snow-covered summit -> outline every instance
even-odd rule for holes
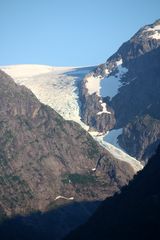
[[[142,33],[147,33],[145,32],[149,33],[148,38],[155,39],[159,40],[160,38],[160,24],[158,24],[152,27],[149,27],[149,26],[144,29]]]
[[[135,39],[134,38],[142,40],[148,40],[146,41],[153,39],[158,40],[159,42],[160,36],[160,20],[155,21],[153,24],[147,25],[146,25],[139,30],[131,39]]]

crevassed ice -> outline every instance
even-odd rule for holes
[[[78,92],[78,81],[81,81],[85,76],[89,72],[93,70],[93,67],[78,68],[70,67],[56,67],[41,65],[17,65],[13,66],[9,66],[3,67],[0,68],[14,79],[17,84],[24,85],[31,90],[41,102],[50,106],[60,114],[67,120],[73,120],[81,125],[84,129],[88,131],[89,127],[81,121],[80,116],[80,106]],[[108,150],[117,158],[122,161],[125,161],[131,164],[135,171],[141,170],[142,166],[136,159],[132,158],[121,150],[116,147],[120,146],[115,147],[117,143],[112,139],[116,139],[120,133],[120,130],[115,132],[113,130],[107,134],[109,135],[104,135],[104,133],[94,132],[89,132],[102,146]],[[106,106],[104,105],[102,100],[100,100],[103,108],[103,112],[107,111]],[[119,66],[120,72],[123,72],[120,66],[121,62],[119,62]],[[61,197],[63,196],[58,196],[57,199]],[[115,146],[111,145],[115,143]],[[100,89],[100,84],[98,85]],[[105,142],[109,141],[110,143]]]
[[[99,96],[100,96],[100,83],[102,79],[100,76],[94,76],[93,74],[86,77],[86,87],[88,91],[88,94],[91,95],[95,93]]]
[[[82,67],[78,68],[72,67],[56,67],[41,65],[17,65],[13,66],[0,67],[1,69],[13,78],[15,82],[21,85],[24,85],[32,91],[41,102],[50,106],[67,120],[73,120],[77,122],[83,126],[87,131],[89,127],[82,122],[80,118],[80,112],[78,86],[77,88],[78,81],[81,81],[87,73],[91,71],[94,67]]]

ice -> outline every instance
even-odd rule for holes
[[[160,25],[156,25],[156,26],[152,28],[150,27],[149,27],[143,30],[145,31],[142,32],[151,32],[152,34],[147,37],[150,38],[159,40],[160,38]]]
[[[74,200],[74,197],[68,197],[70,198],[66,197],[60,195],[58,196],[54,199],[55,201],[59,199],[72,200]]]
[[[133,169],[135,173],[136,173],[141,170],[143,169],[143,165],[137,160],[133,157],[132,157],[126,153],[124,151],[113,145],[108,142],[104,141],[104,136],[106,135],[101,135],[103,136],[99,136],[93,137],[106,149],[117,159],[121,161],[127,162]]]
[[[122,161],[129,163],[132,167],[134,169],[135,173],[143,169],[144,166],[140,163],[141,162],[137,160],[126,153],[120,149],[116,147],[109,143],[105,142],[101,142],[102,146],[104,143],[104,145],[109,152],[116,158]]]
[[[114,129],[105,134],[103,138],[104,141],[109,143],[115,146],[116,147],[121,149],[121,148],[118,143],[118,136],[122,134],[122,128],[118,129]]]
[[[160,38],[160,33],[156,31],[153,35],[152,35],[149,37],[155,39],[159,40]]]
[[[95,172],[96,170],[96,168],[92,168],[92,171]]]
[[[88,90],[88,94],[91,95],[95,93],[98,95],[100,94],[100,83],[102,78],[100,76],[96,77],[92,74],[92,75],[87,76],[86,79],[86,87]]]
[[[101,97],[105,97],[109,96],[111,98],[115,96],[118,92],[119,89],[122,85],[121,80],[124,74],[128,73],[128,69],[122,66],[123,63],[121,58],[119,60],[115,62],[116,67],[113,69],[116,71],[115,75],[111,75],[112,71],[111,69],[110,72],[106,66],[105,72],[106,74],[105,78],[99,75],[100,76],[94,76],[94,74],[88,75],[86,78],[86,87],[88,90],[88,94],[92,95],[92,94],[96,93],[97,95]],[[106,109],[105,111],[107,111]]]
[[[129,155],[122,149],[120,147],[117,140],[118,136],[122,133],[122,129],[116,129],[109,131],[105,134],[101,132],[89,132],[92,137],[97,141],[99,142],[101,146],[102,146],[106,149],[117,159],[121,161],[127,162],[133,169],[135,173],[143,169],[143,165],[137,160]],[[91,169],[93,170],[91,171],[96,171],[96,168],[95,170]]]
[[[81,121],[80,116],[79,87],[78,87],[79,81],[82,81],[85,77],[87,75],[89,90],[90,94],[97,92],[96,93],[100,94],[100,83],[103,79],[101,77],[97,77],[89,76],[88,73],[93,70],[93,67],[81,67],[77,68],[73,67],[56,67],[41,65],[15,65],[11,66],[1,67],[1,69],[13,78],[15,82],[21,85],[24,85],[32,91],[41,102],[50,106],[60,114],[67,120],[72,120],[79,123],[87,131],[89,131],[89,127]],[[107,135],[102,132],[90,131],[91,136],[119,160],[128,162],[134,168],[135,172],[143,168],[139,161],[131,157],[118,148],[117,138],[121,133],[122,129],[110,131]],[[127,70],[122,67],[122,60],[116,62],[117,66],[119,79]],[[109,114],[111,113],[107,111],[106,105],[101,98],[100,102],[102,106],[103,110],[97,114],[101,114],[105,112]],[[73,197],[69,198],[66,198],[62,196],[57,196],[55,200],[62,198],[70,200],[73,200]],[[97,170],[94,167],[92,170],[93,171]],[[103,80],[106,81],[108,87],[108,80]],[[94,86],[93,82],[96,83]],[[111,145],[114,144],[115,146]]]
[[[13,78],[15,82],[21,85],[24,85],[32,91],[41,102],[50,106],[67,120],[72,120],[77,122],[83,126],[87,131],[89,127],[87,126],[80,120],[80,115],[79,91],[77,86],[79,81],[82,81],[85,75],[93,69],[93,67],[82,67],[78,68],[70,67],[56,67],[41,65],[15,65],[11,66],[1,67],[1,69]]]
[[[103,103],[101,99],[101,105],[103,109],[101,110],[103,111],[98,112],[97,115],[102,115],[100,114],[106,113],[110,114],[112,113],[108,111],[107,108],[106,103]]]
[[[102,80],[100,83],[100,95],[101,97],[105,97],[109,96],[112,99],[118,92],[120,87],[122,86],[121,79],[123,76],[123,75],[127,73],[128,69],[122,66],[122,59],[121,59],[116,62],[116,69],[114,69],[118,72],[114,75],[108,75],[104,78]]]

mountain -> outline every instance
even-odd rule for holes
[[[159,93],[160,91],[160,19],[154,23],[141,28],[131,39],[123,44],[114,55],[109,58],[106,63],[99,66],[86,76],[83,84],[85,89],[86,94],[82,94],[85,102],[83,110],[84,112],[84,123],[92,122],[92,125],[99,131],[99,114],[108,115],[113,118],[111,126],[110,121],[102,127],[103,131],[114,129],[123,129],[121,134],[117,137],[120,147],[132,156],[140,160],[146,161],[154,152],[154,151],[160,142],[160,132],[159,128],[160,114],[159,115],[160,97]],[[105,109],[99,113],[97,113],[97,106],[93,108],[98,115],[94,121],[90,121],[86,116],[88,116],[88,112],[98,100],[101,105],[105,106]],[[95,82],[95,87],[93,90],[92,86]],[[94,103],[89,106],[88,105],[91,101]]]
[[[111,196],[117,191],[133,177],[134,171],[129,164],[117,160],[106,150],[95,141],[79,124],[72,121],[64,120],[58,113],[48,106],[41,103],[30,90],[23,86],[18,85],[4,72],[0,70],[0,194],[0,220],[3,221],[9,217],[11,218],[18,215],[23,216],[27,216],[25,222],[25,228],[32,222],[30,215],[34,215],[37,211],[44,212],[52,210],[56,211],[56,218],[62,229],[57,235],[57,239],[59,239],[80,223],[84,222],[96,208],[98,204],[94,202],[104,199],[107,196]],[[57,230],[57,226],[54,217],[52,228],[53,236]],[[72,203],[77,214],[72,215],[68,209],[72,209]],[[63,212],[57,209],[63,206],[65,206]],[[34,232],[38,227],[34,223]],[[83,202],[91,202],[90,206]],[[67,218],[66,224],[62,219]],[[66,206],[71,203],[71,208]],[[22,222],[14,230],[18,228]],[[74,206],[77,202],[76,208]]]
[[[121,161],[125,161],[131,165],[135,172],[139,171],[143,168],[142,164],[138,161],[122,151],[116,146],[112,146],[113,141],[109,142],[104,142],[102,138],[105,136],[105,131],[103,131],[103,125],[108,126],[106,122],[110,113],[101,113],[101,108],[97,110],[100,114],[95,113],[95,106],[98,104],[103,105],[103,103],[95,102],[91,100],[88,110],[89,114],[93,113],[99,120],[99,129],[98,131],[94,128],[90,122],[86,123],[83,118],[83,108],[85,105],[81,99],[82,91],[84,90],[83,85],[85,77],[96,68],[94,67],[56,67],[41,65],[15,65],[11,66],[2,67],[3,71],[4,71],[12,77],[16,83],[20,85],[24,85],[32,91],[41,102],[49,106],[60,114],[64,118],[67,120],[71,120],[78,123],[93,136],[96,141],[97,141],[115,157]],[[113,138],[113,131],[106,135]],[[112,122],[113,118],[111,117],[109,121],[113,126],[114,122]]]
[[[58,67],[42,65],[17,65],[1,67],[0,76],[0,129],[0,192],[0,212],[2,220],[7,217],[11,217],[11,222],[6,222],[7,226],[12,226],[8,234],[14,233],[15,238],[21,238],[22,230],[29,229],[29,240],[33,232],[34,239],[47,235],[47,239],[54,238],[60,239],[73,229],[87,220],[93,213],[101,201],[119,191],[123,185],[127,184],[134,174],[141,170],[160,143],[160,116],[159,112],[160,98],[160,19],[154,23],[141,28],[131,39],[123,44],[105,63],[98,66],[78,67]],[[20,219],[15,217],[20,213]],[[50,227],[53,223],[54,228]]]
[[[123,188],[120,194],[116,194],[112,198],[106,199],[96,212],[89,220],[86,224],[80,227],[76,231],[72,233],[65,239],[68,240],[76,239],[77,240],[84,239],[92,239],[111,240],[120,239],[126,240],[131,239],[155,239],[159,236],[160,232],[160,221],[159,217],[160,213],[160,191],[159,187],[160,179],[160,145],[156,153],[149,161],[147,165],[129,184],[129,185]]]
[[[160,101],[159,95],[160,85],[160,68],[159,64],[160,56],[160,19],[152,24],[144,26],[129,40],[122,45],[105,63],[98,66],[84,67],[58,67],[35,65],[24,65],[4,66],[0,68],[11,76],[17,84],[24,85],[32,91],[41,102],[48,105],[57,111],[63,117],[67,120],[72,120],[77,122],[94,137],[96,131],[96,137],[101,135],[101,139],[94,138],[101,143],[102,136],[104,145],[109,150],[108,140],[110,133],[113,137],[113,131],[117,130],[116,136],[110,143],[116,147],[112,153],[116,158],[117,147],[129,155],[124,158],[134,167],[130,160],[130,156],[142,162],[147,162],[148,158],[153,154],[160,141],[159,123],[160,119],[159,109]],[[122,154],[117,158],[123,160]],[[121,134],[117,135],[120,130]],[[55,94],[51,94],[54,90]]]

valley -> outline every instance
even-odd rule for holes
[[[136,159],[132,158],[126,153],[125,154],[121,148],[121,150],[117,149],[118,134],[114,139],[111,138],[109,142],[105,141],[106,137],[106,132],[95,132],[96,129],[82,121],[83,115],[81,118],[81,106],[84,104],[81,102],[80,95],[81,89],[83,82],[90,78],[89,74],[96,68],[94,67],[75,68],[69,67],[56,67],[36,65],[17,65],[15,66],[10,66],[2,67],[1,69],[11,76],[17,84],[25,86],[30,89],[41,102],[51,107],[58,113],[66,120],[70,120],[74,121],[78,123],[87,131],[105,148],[114,156],[119,160],[128,162],[134,170],[136,172],[142,169],[144,167]],[[110,115],[110,112],[102,109],[102,113],[99,112],[94,115]],[[100,105],[105,104],[102,108],[106,108],[106,103],[100,103]],[[92,85],[93,87],[95,83],[93,81]],[[100,138],[96,136],[101,135]],[[101,119],[98,120],[101,122]]]
[[[143,214],[143,199],[145,203],[146,225],[150,222],[150,215],[147,215],[147,206],[158,208],[159,194],[156,187],[159,180],[159,151],[154,155],[160,142],[160,19],[151,24],[144,26],[127,41],[121,45],[117,51],[103,63],[95,66],[73,67],[61,67],[33,64],[23,64],[0,66],[0,222],[0,236],[7,240],[13,236],[17,239],[29,239],[38,240],[45,239],[49,240],[53,239],[61,240],[80,225],[84,225],[71,234],[67,239],[97,239],[99,233],[102,240],[104,235],[109,239],[114,239],[118,236],[109,229],[117,229],[116,220],[118,225],[118,231],[123,235],[127,220],[123,222],[123,227],[121,232],[121,218],[124,213],[124,219],[129,219],[131,226],[136,224],[131,221],[132,215],[136,221],[135,213],[130,210],[139,204]],[[104,231],[106,220],[109,234]],[[139,228],[145,222],[142,216]],[[92,231],[93,227],[95,232],[94,237]],[[85,235],[85,228],[89,229]],[[156,211],[152,211],[156,216]],[[128,234],[133,232],[128,230]]]

